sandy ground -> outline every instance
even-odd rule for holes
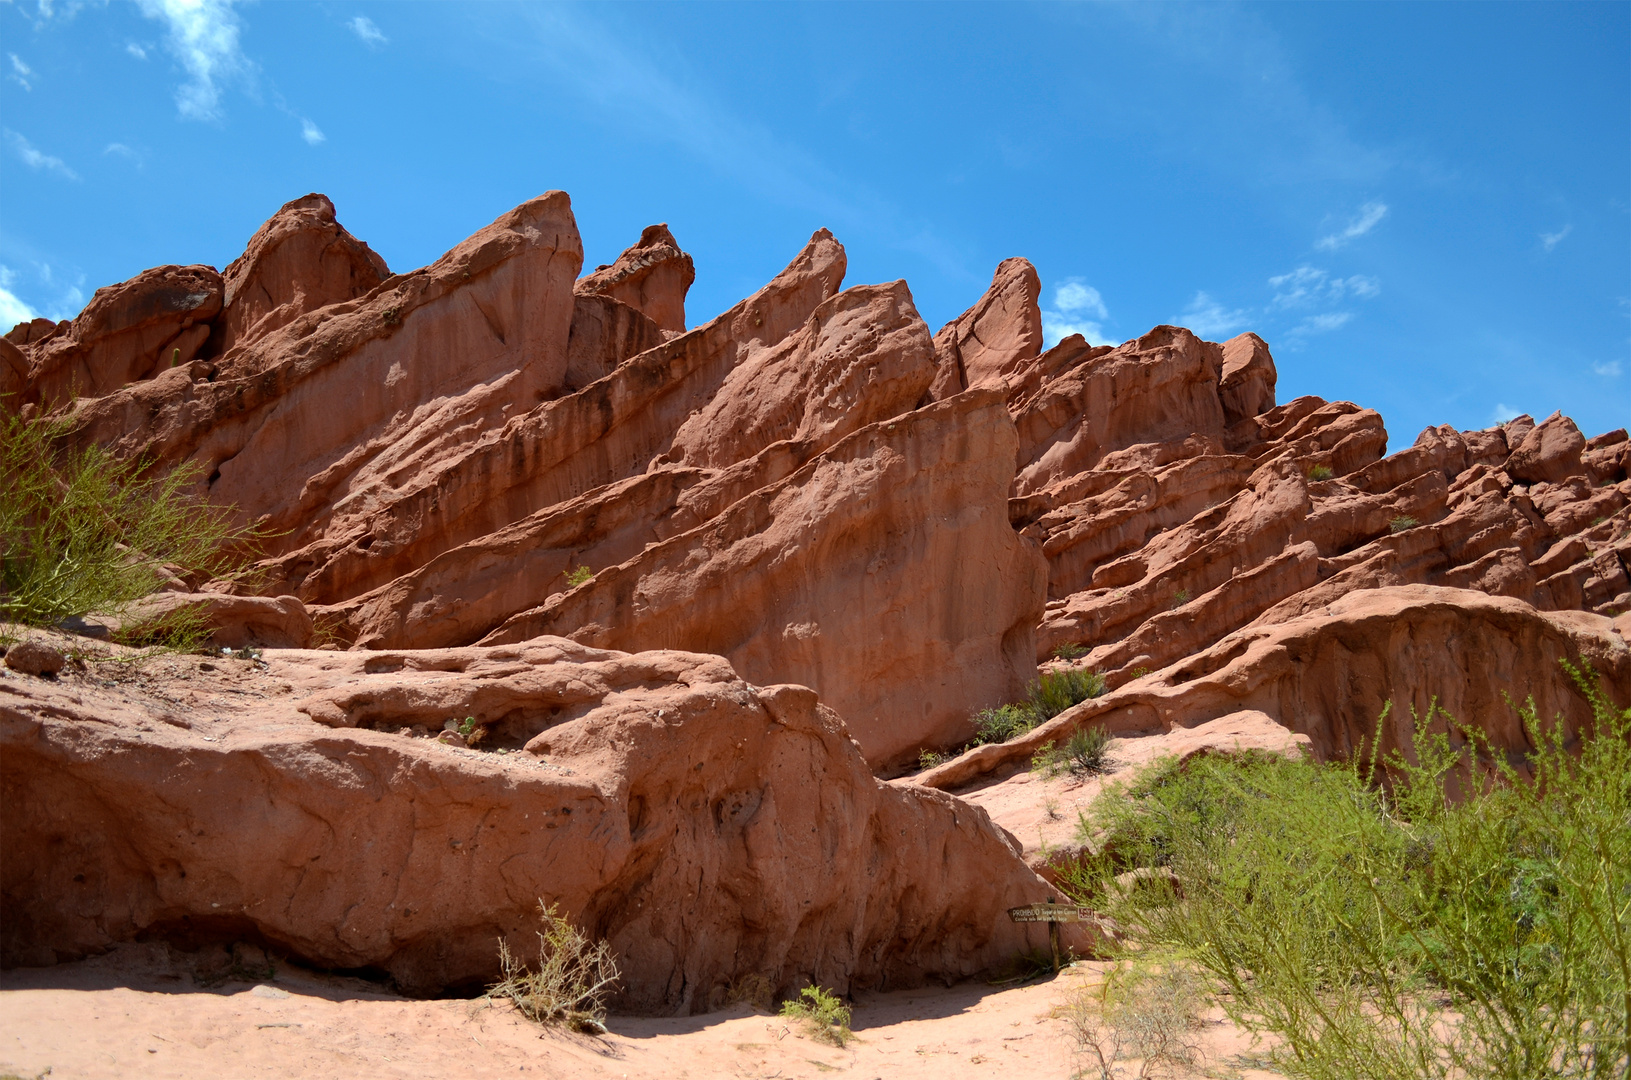
[[[17,969],[0,974],[0,1076],[67,1080],[138,1077],[214,1080],[225,1078],[374,1078],[505,1077],[596,1078],[814,1078],[832,1074],[871,1078],[1066,1078],[1088,1063],[1075,1055],[1066,1024],[1051,1013],[1101,974],[1103,964],[1082,963],[1028,985],[1004,989],[977,983],[867,996],[854,1003],[854,1040],[843,1050],[810,1040],[785,1021],[742,1005],[699,1017],[657,1019],[613,1016],[603,1038],[541,1030],[507,1007],[466,1000],[413,1000],[396,997],[369,983],[281,966],[269,981],[229,980],[211,987],[197,985],[196,958],[160,945],[131,945],[98,958],[44,969]],[[1199,1069],[1177,1073],[1258,1080],[1268,1076],[1250,1039],[1213,1014],[1194,1031],[1203,1054]]]

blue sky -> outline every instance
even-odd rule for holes
[[[95,288],[164,262],[226,264],[279,204],[315,189],[334,198],[342,222],[401,271],[424,264],[518,202],[553,187],[571,192],[590,267],[610,260],[651,222],[666,220],[698,266],[687,312],[695,325],[762,285],[819,226],[831,227],[849,250],[849,283],[906,279],[932,328],[975,301],[1001,258],[1023,254],[1039,267],[1050,331],[1116,342],[1173,321],[1218,340],[1250,328],[1269,340],[1280,368],[1280,400],[1308,392],[1380,409],[1397,450],[1429,423],[1478,428],[1513,412],[1567,411],[1590,434],[1631,423],[1631,4],[771,5],[545,6],[317,3],[85,3],[0,1],[0,318],[73,316]]]

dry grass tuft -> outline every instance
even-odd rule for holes
[[[489,990],[487,998],[508,997],[522,1014],[538,1024],[558,1025],[595,1034],[604,1034],[605,1002],[619,980],[619,971],[608,942],[591,940],[556,911],[556,905],[540,902],[539,965],[536,972],[514,958],[502,938],[499,943],[499,955],[503,979]]]

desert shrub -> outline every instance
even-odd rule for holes
[[[1589,676],[1568,669],[1593,706],[1594,728],[1573,747],[1528,704],[1518,710],[1533,746],[1524,776],[1483,738],[1433,707],[1416,721],[1410,754],[1363,752],[1345,766],[1251,754],[1166,764],[1096,803],[1083,825],[1098,838],[1102,859],[1069,885],[1120,922],[1143,947],[1181,950],[1226,992],[1220,1002],[1237,1024],[1277,1035],[1276,1065],[1290,1075],[1316,1078],[1625,1077],[1631,1046],[1631,710],[1615,710]],[[1113,875],[1136,866],[1167,867],[1135,890],[1114,887]]]
[[[1090,650],[1084,645],[1077,643],[1068,643],[1056,647],[1053,651],[1053,655],[1057,660],[1068,661],[1078,659],[1087,655]]]
[[[1030,730],[1036,724],[1030,712],[1021,705],[1007,704],[994,708],[983,710],[974,717],[976,732],[971,745],[979,745],[1000,743]]]
[[[581,565],[566,573],[566,582],[569,587],[574,588],[592,580],[594,575],[588,566]]]
[[[618,967],[608,942],[591,940],[557,912],[556,905],[540,903],[539,959],[537,971],[516,960],[502,939],[498,942],[502,979],[490,988],[487,997],[507,997],[524,1016],[539,1024],[558,1024],[578,1031],[604,1032],[605,1002],[619,980]]]
[[[1067,771],[1078,776],[1090,775],[1102,771],[1106,765],[1106,749],[1110,741],[1109,735],[1100,727],[1077,729],[1061,747],[1051,741],[1043,745],[1032,759],[1032,769],[1050,779]]]
[[[774,987],[769,978],[759,973],[748,973],[737,977],[728,984],[725,991],[725,1000],[727,1004],[747,1004],[756,1009],[768,1011],[774,998]]]
[[[1193,968],[1171,955],[1144,955],[1109,968],[1101,981],[1077,989],[1058,1011],[1073,1038],[1077,1053],[1086,1059],[1088,1067],[1075,1075],[1111,1080],[1126,1074],[1116,1068],[1117,1061],[1139,1060],[1138,1078],[1154,1077],[1168,1067],[1182,1068],[1198,1064],[1199,1052],[1195,1034],[1206,995]]]
[[[1397,534],[1419,526],[1419,521],[1410,515],[1398,515],[1389,521],[1390,533]]]
[[[842,1048],[852,1036],[850,1028],[851,1010],[834,995],[812,984],[801,991],[800,998],[787,1001],[782,1004],[781,1015],[786,1018],[800,1020],[802,1030],[810,1037]]]
[[[931,769],[945,762],[944,754],[928,749],[922,749],[919,754],[918,765],[920,770]]]
[[[0,619],[46,627],[86,614],[121,616],[132,602],[155,591],[163,583],[165,566],[205,579],[229,577],[247,563],[256,530],[231,524],[231,510],[212,506],[194,494],[202,469],[190,462],[161,475],[134,462],[119,461],[98,447],[58,450],[70,424],[62,418],[23,419],[9,414],[0,423]],[[167,630],[187,630],[185,618],[177,618],[177,627],[151,626],[133,631],[136,636],[163,638]]]
[[[1045,673],[1031,688],[1026,704],[1034,717],[1033,726],[1051,719],[1077,704],[1101,695],[1105,689],[1105,681],[1099,673],[1080,669],[1067,669]]]
[[[1184,588],[1179,588],[1173,595],[1171,600],[1170,607],[1174,610],[1189,602],[1190,598],[1190,594],[1188,590]]]
[[[1311,468],[1307,475],[1307,479],[1317,482],[1332,479],[1334,475],[1334,471],[1329,465],[1316,465]]]

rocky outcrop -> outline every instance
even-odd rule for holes
[[[697,528],[673,537],[531,611],[516,615],[483,640],[487,643],[518,642],[540,634],[561,634],[598,647],[624,648],[634,641],[726,655],[749,680],[794,679],[815,687],[840,711],[869,760],[882,768],[899,767],[926,745],[951,745],[972,735],[971,711],[1020,696],[1034,672],[1032,637],[1045,586],[1045,568],[1034,546],[1014,533],[1004,514],[1004,492],[1013,467],[1013,428],[997,391],[972,391],[905,416],[860,430],[783,481],[764,486]]]
[[[139,937],[196,942],[253,940],[317,966],[384,970],[406,991],[428,994],[493,980],[499,937],[528,957],[540,898],[613,947],[623,973],[620,1009],[683,1014],[719,1006],[732,979],[759,974],[787,995],[812,982],[843,992],[966,976],[1046,944],[1044,930],[1010,922],[1003,909],[1054,895],[1020,858],[1018,845],[980,810],[938,792],[899,789],[875,781],[837,717],[804,687],[748,685],[721,658],[666,652],[626,655],[547,638],[508,648],[386,653],[268,653],[266,662],[167,660],[168,695],[161,701],[139,687],[82,678],[70,686],[22,676],[0,678],[0,789],[8,809],[0,939],[5,964],[51,963]],[[449,718],[473,717],[479,750],[459,749],[429,737]]]
[[[64,330],[43,320],[14,328],[8,339],[23,349],[29,366],[20,404],[37,404],[49,409],[78,397],[98,398],[137,380],[150,378],[161,370],[191,363],[210,334],[210,323],[222,310],[223,282],[213,267],[197,265],[154,267],[121,284],[99,288],[85,308]]]
[[[969,388],[997,386],[1040,354],[1043,338],[1039,304],[1040,280],[1031,262],[1022,258],[1009,258],[998,265],[991,286],[978,302],[934,335],[937,373],[932,392],[933,400],[941,400]]]
[[[1514,705],[1531,701],[1542,723],[1560,722],[1568,739],[1592,724],[1591,708],[1560,667],[1560,661],[1592,666],[1612,702],[1631,698],[1631,651],[1623,635],[1631,626],[1583,612],[1542,612],[1521,601],[1470,590],[1414,585],[1353,590],[1316,610],[1278,623],[1250,625],[1164,669],[1139,677],[1108,694],[1077,706],[1014,741],[974,750],[916,777],[917,784],[953,789],[1025,762],[1046,742],[1062,743],[1079,726],[1098,726],[1112,732],[1165,731],[1194,727],[1245,710],[1257,710],[1310,740],[1311,751],[1322,760],[1346,758],[1380,732],[1382,753],[1406,747],[1414,720],[1435,706],[1458,724],[1482,730],[1496,749],[1515,755],[1532,748]],[[1447,730],[1443,715],[1435,719],[1435,731]]]
[[[578,281],[574,289],[579,296],[603,296],[620,302],[644,314],[663,331],[680,334],[686,330],[685,297],[695,278],[694,262],[680,247],[665,223],[646,227],[637,244],[624,251],[613,264],[601,266]]]
[[[208,356],[221,356],[240,344],[265,336],[299,317],[328,305],[355,300],[367,294],[391,275],[383,259],[339,224],[333,204],[326,196],[314,193],[287,203],[253,235],[244,252],[223,273],[225,292],[223,307],[214,322],[207,346]]]

